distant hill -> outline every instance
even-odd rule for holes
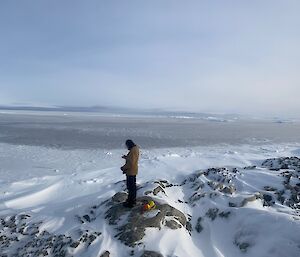
[[[28,111],[63,112],[89,112],[96,113],[119,114],[124,115],[128,114],[133,115],[154,116],[158,116],[174,118],[183,119],[202,119],[211,121],[222,122],[230,121],[235,120],[240,118],[242,116],[235,114],[219,114],[205,113],[195,112],[179,111],[175,111],[160,109],[144,109],[130,108],[118,107],[96,106],[89,106],[85,107],[81,106],[43,106],[13,105],[0,105],[0,110],[23,111]]]

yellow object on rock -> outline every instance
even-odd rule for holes
[[[150,201],[149,204],[150,208],[153,208],[155,205],[154,201]]]

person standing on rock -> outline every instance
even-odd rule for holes
[[[122,204],[126,207],[132,208],[136,203],[136,190],[137,192],[136,183],[136,177],[138,173],[139,148],[132,140],[128,139],[125,144],[126,144],[126,146],[129,151],[127,155],[123,155],[122,158],[126,160],[125,166],[124,164],[121,168],[121,169],[126,176],[126,183],[128,191],[128,197],[127,201]]]

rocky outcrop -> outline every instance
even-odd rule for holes
[[[243,230],[243,228],[241,228],[241,230],[236,233],[234,239],[234,245],[235,245],[239,248],[241,252],[246,253],[250,247],[252,247],[254,244],[256,236],[256,234],[252,231]]]
[[[179,186],[181,185],[169,183],[167,180],[157,180],[156,182],[155,180],[153,184],[155,185],[154,189],[145,191],[144,193],[145,195],[149,195],[154,194],[152,195],[156,196],[160,194],[164,194],[163,195],[167,196],[166,191],[167,188]]]
[[[187,186],[192,189],[194,193],[189,197],[188,201],[193,207],[200,199],[207,197],[214,198],[220,195],[232,195],[235,193],[236,189],[234,182],[236,175],[240,173],[236,168],[228,169],[223,167],[221,168],[211,168],[204,171],[199,171],[191,175],[183,181],[182,186]]]
[[[279,175],[283,177],[284,179],[283,183],[284,189],[279,190],[274,188],[265,187],[265,190],[275,192],[270,196],[264,195],[264,199],[268,202],[270,202],[270,197],[274,196],[274,200],[275,199],[281,203],[293,209],[300,210],[300,158],[296,157],[282,157],[280,158],[274,158],[265,160],[262,164],[262,167],[265,167],[271,170],[277,171],[281,171]]]
[[[144,196],[137,199],[137,204],[133,209],[124,208],[122,204],[114,203],[108,203],[109,208],[105,214],[105,218],[109,224],[114,226],[117,232],[116,237],[122,242],[126,245],[132,247],[139,243],[143,239],[145,235],[145,230],[148,228],[154,228],[161,229],[162,227],[166,227],[170,229],[176,229],[185,228],[187,224],[187,220],[185,216],[182,212],[175,208],[165,203],[161,203],[152,198],[148,196]],[[142,207],[145,202],[148,202],[152,200],[156,201],[156,208],[152,210],[145,212],[142,211]]]
[[[276,171],[283,169],[291,169],[300,172],[300,158],[296,157],[283,157],[279,158],[273,158],[265,160],[262,164],[262,167],[265,167],[271,170],[278,170]]]
[[[61,234],[54,234],[41,229],[43,222],[34,223],[30,221],[30,215],[22,214],[20,215],[16,215],[0,218],[1,223],[0,228],[0,248],[1,256],[8,256],[6,257],[15,256],[21,257],[34,256],[58,256],[63,257],[72,256],[72,253],[78,248],[86,249],[95,241],[99,238],[101,238],[101,233],[88,230],[78,232],[77,240],[69,235]]]

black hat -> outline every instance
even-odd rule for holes
[[[130,150],[135,146],[137,145],[130,139],[129,139],[125,141],[127,142],[125,143],[128,149],[129,150]]]

